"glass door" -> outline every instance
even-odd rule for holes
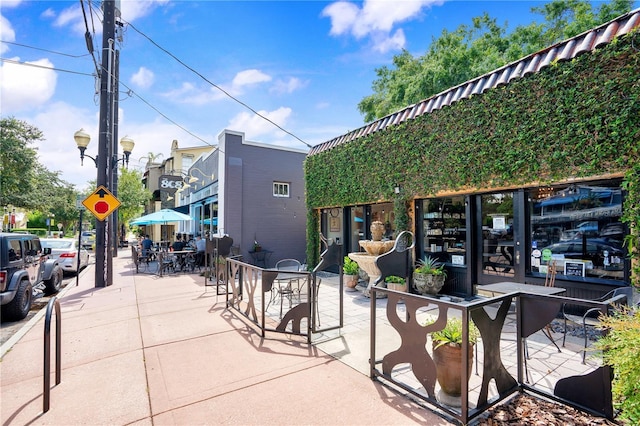
[[[481,253],[479,265],[478,282],[482,284],[503,281],[514,281],[516,277],[517,251],[515,246],[514,231],[517,227],[514,211],[514,192],[509,192],[501,193],[487,194],[479,196],[479,222],[482,237],[480,247]]]

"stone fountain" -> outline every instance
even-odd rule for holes
[[[382,236],[385,230],[384,224],[379,221],[374,221],[370,228],[372,235],[372,240],[360,240],[358,245],[366,251],[349,253],[348,257],[355,261],[361,269],[365,271],[369,278],[367,289],[363,293],[366,297],[370,297],[370,289],[374,282],[377,280],[381,273],[376,265],[375,261],[377,257],[389,251],[393,248],[395,241],[393,240],[382,241]],[[381,293],[377,293],[378,297],[386,297]]]

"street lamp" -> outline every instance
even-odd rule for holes
[[[193,171],[196,171],[206,178],[211,178],[209,179],[214,180],[215,176],[213,173],[209,175],[203,172],[199,169],[195,167],[191,167],[189,170],[189,177],[188,182],[190,183],[194,183],[198,181],[199,179],[193,175]],[[203,179],[203,184],[204,182],[204,177]]]
[[[83,129],[74,133],[74,139],[79,150],[82,165],[85,156],[93,160],[97,169],[97,187],[104,186],[117,197],[116,185],[112,177],[117,165],[120,161],[128,167],[129,157],[135,145],[134,141],[126,136],[119,141],[124,153],[123,158],[118,158],[117,151],[112,143],[101,133],[97,155],[93,157],[85,153],[91,138]],[[104,220],[98,220],[96,224],[96,243],[95,247],[96,267],[96,287],[105,287],[111,284],[112,254],[108,251],[110,236],[113,235],[114,251],[117,257],[117,230],[118,226],[117,215],[111,215],[108,225]],[[111,155],[111,163],[107,162]],[[109,148],[113,145],[113,150]]]
[[[93,160],[97,168],[98,166],[98,156],[94,157],[84,153],[90,142],[90,136],[82,129],[81,129],[74,133],[74,138],[78,148],[80,151],[81,165],[83,165],[83,161],[85,156]],[[122,158],[118,158],[117,155],[113,155],[111,166],[113,168],[121,161],[128,169],[129,157],[136,143],[126,135],[125,137],[121,138],[120,143],[124,153]]]

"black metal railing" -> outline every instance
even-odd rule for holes
[[[399,292],[373,286],[371,300],[370,375],[372,379],[390,383],[414,396],[416,400],[436,408],[436,412],[462,424],[466,424],[516,392],[528,391],[598,415],[611,418],[611,372],[609,367],[596,362],[586,374],[578,374],[570,369],[553,371],[555,384],[550,385],[544,381],[530,383],[524,378],[528,370],[533,371],[539,363],[526,363],[527,346],[533,343],[527,340],[535,333],[544,329],[557,315],[563,303],[594,303],[560,296],[514,293],[488,298],[476,297],[469,300],[453,297],[430,297]],[[462,342],[469,341],[471,322],[478,328],[480,338],[476,345],[462,345],[462,355],[457,365],[449,369],[469,373],[467,380],[460,379],[460,394],[455,401],[436,393],[438,376],[434,354],[429,336],[436,331],[442,330],[447,322],[454,317],[462,319]],[[387,294],[386,318],[382,319],[376,315],[376,292]],[[379,348],[389,348],[390,334],[385,328],[390,325],[395,331],[399,347],[392,350]],[[551,347],[550,358],[566,359],[570,354],[557,354],[559,348]],[[507,353],[513,357],[515,350],[516,372],[504,358]],[[474,349],[476,360],[476,376],[471,376]],[[535,372],[543,378],[550,373],[546,370]],[[511,308],[516,300],[516,312]],[[478,357],[482,367],[478,372]]]

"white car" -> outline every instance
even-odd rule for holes
[[[76,273],[78,270],[78,240],[67,238],[57,239],[59,238],[51,238],[49,239],[40,239],[42,246],[46,248],[51,248],[51,257],[57,259],[62,269],[65,273]],[[82,248],[80,251],[80,270],[89,265],[90,254],[86,249]]]

